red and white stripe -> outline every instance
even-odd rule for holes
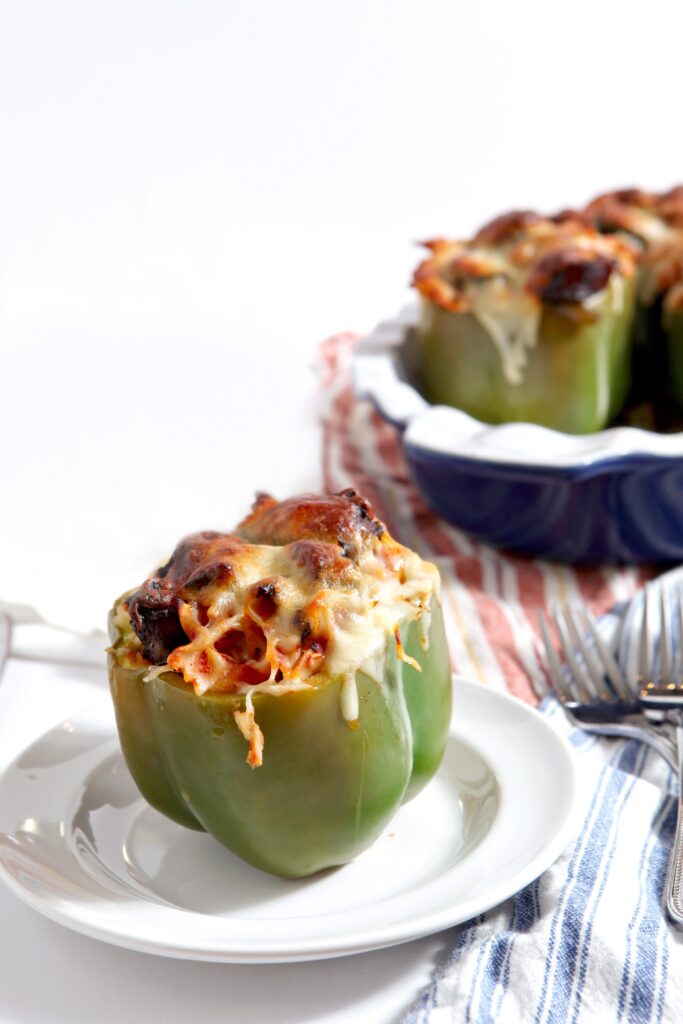
[[[504,554],[478,541],[445,522],[429,510],[410,480],[397,431],[383,419],[369,402],[355,399],[349,373],[355,337],[349,333],[329,338],[321,347],[321,379],[325,400],[323,424],[323,476],[325,488],[334,492],[350,485],[368,497],[393,536],[439,566],[443,584],[443,607],[454,670],[496,689],[504,689],[534,705],[545,692],[544,671],[537,612],[575,599],[583,602],[598,615],[618,601],[628,600],[650,575],[647,570],[631,567],[579,568]]]

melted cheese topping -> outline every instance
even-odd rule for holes
[[[648,244],[654,243],[665,240],[669,237],[672,230],[658,215],[634,207],[631,212],[631,218],[629,230]]]
[[[664,295],[664,308],[668,310],[675,308],[679,302],[683,280],[683,188],[679,186],[663,194],[651,193],[636,189],[628,189],[599,196],[586,207],[585,215],[603,230],[624,231],[640,240],[644,250],[639,262],[641,271],[638,284],[639,299],[645,305],[651,305],[660,295]]]
[[[219,585],[203,593],[200,601],[179,603],[180,620],[190,642],[175,649],[168,658],[168,667],[177,672],[200,694],[210,691],[248,693],[254,685],[249,674],[264,676],[256,684],[260,692],[286,692],[367,667],[376,675],[381,674],[372,660],[386,651],[387,640],[397,625],[420,617],[438,584],[436,570],[409,550],[379,540],[362,553],[351,579],[338,585],[321,587],[317,578],[292,560],[290,546],[255,546],[230,586]],[[276,582],[278,597],[273,613],[263,617],[252,599],[262,581]]]
[[[541,317],[545,303],[538,282],[544,263],[565,255],[579,264],[601,259],[608,268],[604,285],[579,301],[568,301],[563,305],[591,310],[605,301],[605,308],[618,309],[619,289],[610,287],[610,281],[617,280],[623,285],[623,276],[633,273],[634,253],[622,240],[602,235],[579,220],[571,219],[558,223],[538,216],[513,214],[495,221],[470,241],[454,242],[442,239],[427,243],[432,255],[417,268],[413,283],[425,300],[455,313],[471,313],[484,328],[498,352],[503,377],[509,385],[521,386],[531,350],[537,345]]]
[[[677,309],[678,296],[683,279],[683,230],[668,229],[667,236],[649,245],[642,257],[639,287],[639,297],[644,305],[651,305],[660,295],[664,295],[664,309]]]
[[[498,351],[504,379],[511,385],[522,384],[530,350],[536,346],[542,305],[530,295],[520,290],[514,279],[495,277],[482,283],[466,285],[466,293],[472,304],[472,313],[486,330]]]
[[[309,538],[289,543],[253,543],[231,535],[199,535],[180,545],[169,565],[181,565],[150,579],[134,596],[122,599],[114,618],[130,656],[140,660],[141,642],[131,626],[130,604],[134,619],[135,603],[144,590],[146,611],[154,618],[154,602],[165,580],[172,580],[175,608],[187,641],[171,649],[165,661],[148,669],[147,680],[170,670],[181,675],[197,694],[221,692],[245,696],[245,707],[233,713],[236,723],[249,745],[248,763],[254,767],[262,762],[264,738],[254,715],[253,693],[279,695],[312,688],[337,677],[340,681],[340,707],[343,718],[353,727],[360,714],[355,672],[361,670],[381,685],[393,637],[398,658],[420,670],[419,664],[403,651],[398,630],[406,623],[421,620],[422,647],[426,647],[431,598],[440,591],[437,568],[393,540],[376,520],[371,527],[345,538],[342,546],[319,540]],[[360,525],[371,521],[363,511]],[[198,578],[191,568],[201,563]],[[245,533],[253,529],[248,518]]]

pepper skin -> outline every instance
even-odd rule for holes
[[[385,673],[380,683],[358,670],[356,677],[361,707],[355,729],[343,719],[340,708],[341,679],[331,678],[307,690],[275,695],[253,693],[254,713],[266,740],[264,763],[255,770],[245,763],[245,742],[232,713],[245,707],[244,696],[214,692],[199,696],[172,671],[145,681],[150,666],[130,667],[118,628],[110,618],[109,676],[120,740],[126,763],[143,796],[155,808],[183,826],[206,831],[250,864],[281,877],[298,878],[353,859],[378,837],[402,802],[416,794],[437,771],[445,748],[451,712],[451,674],[441,611],[432,597],[427,651],[422,645],[420,622],[411,622],[399,631],[405,652],[420,663],[422,672],[397,657],[393,637],[388,643]]]
[[[471,312],[453,312],[423,299],[419,337],[420,362],[423,391],[431,403],[451,405],[486,423],[532,422],[572,434],[590,433],[604,428],[623,406],[630,385],[631,329],[634,300],[633,279],[624,281],[623,305],[619,314],[597,306],[590,310],[596,319],[581,323],[546,304],[543,309],[539,325],[537,345],[529,351],[523,379],[519,384],[509,383],[503,375],[500,356],[486,330]]]
[[[657,429],[671,430],[672,422],[677,425],[683,404],[683,358],[680,350],[683,334],[681,323],[683,295],[683,186],[677,186],[663,193],[656,193],[637,188],[626,188],[597,196],[581,214],[601,232],[630,238],[639,251],[637,276],[638,298],[634,335],[633,364],[633,389],[628,403],[635,406],[645,403],[654,406]]]
[[[439,238],[424,243],[429,254],[414,271],[413,284],[421,298],[421,318],[418,328],[418,362],[424,394],[431,403],[451,405],[486,423],[530,422],[575,435],[601,430],[621,410],[630,386],[630,362],[636,251],[621,238],[603,236],[580,215],[568,213],[549,218],[530,211],[513,211],[496,218],[465,242]]]
[[[677,406],[679,411],[683,411],[683,312],[676,311],[668,314],[666,321],[669,377],[668,382],[672,398]]]

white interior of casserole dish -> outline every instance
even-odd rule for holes
[[[512,423],[496,426],[485,424],[452,407],[430,405],[415,387],[416,370],[407,365],[404,356],[407,341],[418,321],[418,305],[414,304],[403,309],[396,317],[382,322],[358,343],[353,364],[353,383],[356,396],[370,398],[386,418],[405,428],[404,441],[409,445],[446,455],[511,464],[560,467],[589,466],[607,460],[636,455],[666,458],[683,457],[683,433],[661,434],[632,427],[616,427],[590,435],[570,435],[534,424]]]

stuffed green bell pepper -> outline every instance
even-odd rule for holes
[[[514,212],[495,219],[465,243],[441,239],[427,243],[431,255],[416,270],[413,282],[421,297],[421,317],[418,329],[419,363],[424,393],[431,402],[452,405],[489,424],[524,420],[578,435],[602,429],[619,411],[629,390],[635,251],[621,238],[603,236],[578,217],[566,214],[550,220],[532,212]]]
[[[634,388],[631,403],[649,402],[655,406],[655,422],[665,429],[671,413],[671,402],[683,409],[683,187],[679,186],[664,193],[653,193],[634,188],[624,189],[599,196],[586,207],[584,214],[599,231],[628,238],[638,249],[636,328],[634,338]]]
[[[249,863],[277,875],[294,878],[349,861],[376,840],[402,802],[417,793],[437,771],[445,749],[451,714],[451,672],[439,600],[437,569],[392,539],[365,499],[351,490],[332,495],[307,495],[281,502],[264,495],[233,533],[202,532],[183,539],[167,564],[116,604],[110,616],[109,680],[122,749],[132,775],[147,802],[179,824],[206,831]]]

